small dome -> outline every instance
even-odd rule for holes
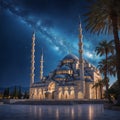
[[[69,54],[62,59],[64,60],[70,60],[71,59],[75,60],[79,60],[78,57],[72,54]]]
[[[68,67],[70,66],[64,65],[59,69],[62,70],[70,70],[72,68]]]
[[[65,78],[67,76],[60,74],[56,75],[55,74],[55,78]]]

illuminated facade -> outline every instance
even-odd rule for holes
[[[48,76],[43,76],[43,51],[42,53],[40,63],[40,82],[35,83],[34,80],[34,62],[35,64],[34,57],[34,52],[35,38],[35,34],[33,34],[32,43],[32,54],[31,59],[32,57],[31,64],[32,62],[31,73],[30,92],[30,99],[42,100],[47,99],[65,100],[82,99],[96,99],[96,98],[100,99],[100,92],[99,94],[100,88],[98,88],[97,97],[96,94],[96,89],[92,86],[101,79],[101,76],[99,72],[95,67],[85,60],[83,58],[83,45],[82,38],[83,38],[81,25],[80,23],[79,32],[79,58],[76,56],[72,54],[69,54],[62,59],[57,67],[54,71],[50,72]]]

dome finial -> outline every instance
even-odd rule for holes
[[[81,18],[79,14],[79,24],[81,24]]]

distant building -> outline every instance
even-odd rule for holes
[[[31,65],[31,73],[30,92],[30,99],[41,99],[39,100],[48,99],[64,100],[75,99],[100,99],[100,88],[98,88],[97,93],[97,98],[96,95],[96,89],[92,86],[101,79],[101,76],[99,72],[95,67],[85,60],[83,58],[83,46],[82,37],[83,39],[81,24],[79,26],[79,58],[76,56],[72,54],[69,54],[64,57],[58,65],[56,69],[54,71],[50,72],[48,76],[47,77],[43,76],[43,61],[44,63],[43,56],[43,51],[42,53],[40,63],[40,81],[35,83],[34,82],[34,71],[35,69],[34,64],[35,62],[34,57],[35,48],[34,50],[35,44],[35,33],[33,33],[32,42],[32,46]]]

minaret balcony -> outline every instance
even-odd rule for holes
[[[83,50],[79,50],[79,53],[83,53]]]
[[[79,42],[79,46],[83,46],[83,43],[81,42]]]
[[[83,35],[79,35],[79,38],[82,39],[83,37]]]

